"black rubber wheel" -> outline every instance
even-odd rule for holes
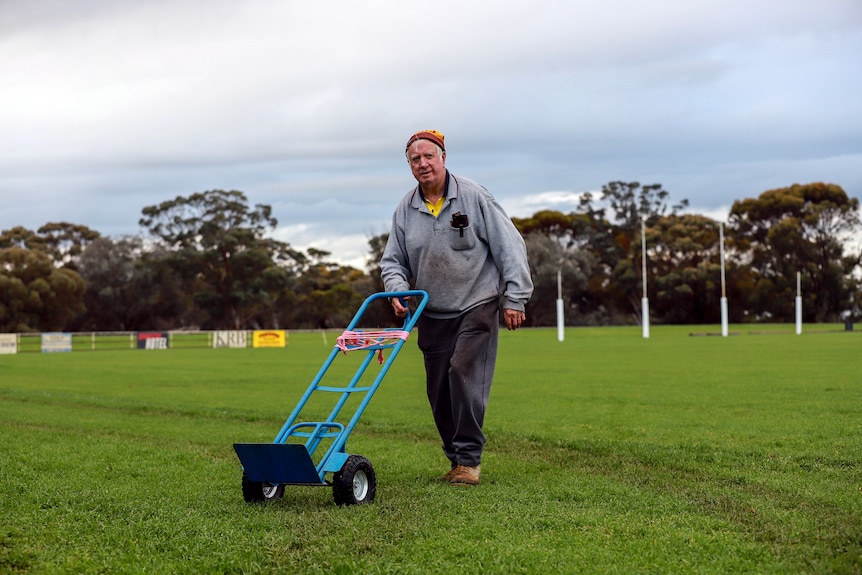
[[[335,503],[339,506],[365,504],[373,501],[376,494],[376,475],[370,462],[362,456],[350,455],[339,472],[334,475],[332,484]]]
[[[250,481],[246,474],[243,472],[242,481],[242,491],[244,499],[248,503],[256,503],[270,501],[280,499],[284,493],[284,484],[279,484],[275,485],[268,483]]]

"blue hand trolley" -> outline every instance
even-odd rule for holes
[[[246,502],[262,502],[282,498],[286,485],[332,486],[334,500],[338,506],[369,503],[376,495],[376,476],[372,465],[365,457],[346,453],[345,446],[348,437],[360,418],[427,304],[428,294],[420,289],[396,292],[380,292],[366,298],[272,443],[235,443],[234,448],[243,467],[242,492]],[[396,298],[419,300],[415,310],[408,311],[403,327],[374,331],[358,329],[361,318],[371,303],[380,298]],[[322,385],[325,375],[337,357],[343,353],[362,350],[366,353],[347,386]],[[333,394],[334,405],[326,421],[301,421],[300,417],[312,396],[322,394]],[[363,374],[376,355],[382,363],[384,349],[391,351],[371,384],[360,385]],[[352,397],[360,398],[358,406],[347,424],[337,421],[342,410]],[[315,463],[316,451],[326,451]],[[326,474],[332,474],[332,481],[326,481]]]

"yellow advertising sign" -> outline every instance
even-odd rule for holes
[[[253,333],[253,347],[259,348],[286,347],[286,334],[285,330],[255,330]]]

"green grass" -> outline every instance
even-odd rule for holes
[[[420,354],[410,339],[348,442],[348,451],[369,457],[378,475],[378,496],[372,505],[339,509],[327,488],[287,487],[284,499],[269,505],[246,505],[240,492],[240,467],[231,445],[237,441],[271,441],[328,353],[320,334],[291,334],[287,349],[197,349],[0,356],[0,573],[862,573],[862,335],[840,331],[802,334],[749,335],[747,327],[731,326],[742,335],[727,337],[689,337],[694,328],[653,326],[650,340],[641,339],[640,328],[569,329],[561,344],[554,330],[525,330],[501,335],[500,358],[486,423],[488,439],[481,487],[457,489],[436,480],[446,467],[426,404]]]

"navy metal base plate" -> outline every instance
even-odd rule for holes
[[[268,483],[314,485],[326,485],[321,481],[314,464],[304,445],[300,444],[265,443],[234,443],[234,448],[243,466],[244,471],[250,481]]]

